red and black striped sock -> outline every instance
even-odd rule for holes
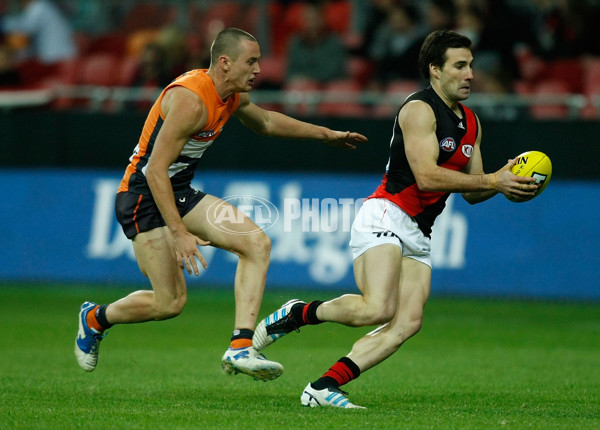
[[[360,375],[360,369],[349,357],[343,357],[335,363],[321,378],[311,384],[314,389],[319,390],[327,388],[338,388],[359,377]]]
[[[299,303],[292,306],[291,312],[295,319],[299,322],[301,326],[306,325],[316,325],[321,323],[324,321],[319,320],[316,315],[317,309],[324,301],[315,300],[306,304]]]

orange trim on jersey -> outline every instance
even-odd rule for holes
[[[167,91],[176,86],[184,87],[195,93],[202,101],[206,107],[207,117],[206,125],[196,134],[189,136],[190,140],[207,142],[215,140],[219,135],[225,124],[238,107],[240,98],[239,94],[234,94],[226,101],[221,100],[210,76],[206,73],[208,69],[194,69],[183,74],[177,78],[163,90],[153,105],[144,124],[138,144],[124,175],[119,187],[118,192],[128,191],[132,175],[139,173],[140,163],[144,160],[143,166],[147,162],[153,136],[158,134],[158,129],[165,118],[161,109],[161,103]]]

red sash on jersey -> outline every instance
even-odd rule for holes
[[[389,193],[386,188],[388,178],[386,174],[381,183],[372,195],[366,198],[384,198],[389,200],[397,205],[406,212],[409,216],[414,217],[421,213],[428,207],[434,204],[449,193],[433,191],[424,191],[420,189],[416,183],[412,184],[396,194]],[[462,104],[465,114],[466,132],[451,157],[439,166],[456,171],[461,171],[467,165],[470,160],[477,136],[477,122],[474,113],[468,108]]]

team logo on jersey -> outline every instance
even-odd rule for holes
[[[205,139],[210,137],[214,137],[217,133],[216,134],[214,130],[205,130],[198,133],[197,133],[191,137],[195,140],[201,139]]]
[[[197,139],[202,139],[214,137],[216,134],[217,133],[213,130],[205,130],[207,131],[202,131],[193,136],[192,138]]]
[[[447,152],[451,152],[455,150],[456,148],[456,144],[455,140],[451,137],[448,137],[443,139],[440,143],[440,148],[445,151]]]
[[[461,149],[464,156],[468,158],[470,158],[474,149],[472,145],[468,144],[464,144]]]

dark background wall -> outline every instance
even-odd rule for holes
[[[0,113],[1,140],[0,145],[0,167],[43,167],[124,168],[138,139],[145,116],[138,113],[105,114],[70,111],[50,111],[22,109]],[[392,120],[315,118],[309,121],[336,129],[357,131],[367,136],[371,141],[357,150],[344,152],[315,142],[274,139],[257,135],[243,127],[237,119],[232,117],[221,136],[205,155],[200,168],[224,170],[300,171],[319,172],[383,172],[387,159],[392,127]],[[597,165],[600,158],[600,146],[597,142],[600,132],[600,122],[588,121],[559,121],[551,122],[523,120],[513,121],[497,121],[482,118],[483,138],[482,149],[486,171],[492,171],[501,167],[507,159],[527,150],[539,150],[548,154],[553,161],[554,177],[572,179],[600,179],[600,170]]]

